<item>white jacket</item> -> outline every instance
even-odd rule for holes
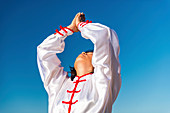
[[[94,73],[92,74],[85,75],[82,77],[76,77],[73,82],[67,76],[67,72],[64,71],[60,61],[56,55],[56,53],[60,53],[63,52],[65,46],[64,39],[68,36],[74,34],[69,28],[65,28],[59,31],[60,33],[53,34],[46,38],[37,48],[37,61],[40,74],[46,90],[48,94],[49,98],[49,105],[48,109],[49,113],[108,113],[112,113],[112,105],[116,99],[120,89],[121,85],[120,65],[119,60],[119,44],[118,39],[116,34],[113,30],[106,26],[98,23],[92,23],[82,22],[77,26],[80,31],[83,38],[90,39],[94,44],[94,50],[92,60],[92,64],[94,67]]]

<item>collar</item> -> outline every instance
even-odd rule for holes
[[[81,76],[76,76],[73,81],[74,82],[79,79],[79,80],[84,77],[84,79],[86,79],[90,77],[86,75],[92,75],[94,73],[92,72],[89,73],[85,74]]]

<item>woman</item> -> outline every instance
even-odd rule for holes
[[[49,98],[49,107],[48,109],[49,113],[108,113],[112,113],[112,105],[117,97],[121,86],[121,80],[119,58],[118,59],[119,49],[119,44],[116,33],[113,30],[106,26],[98,23],[92,23],[88,21],[84,22],[82,20],[83,13],[78,13],[75,17],[70,25],[64,28],[60,26],[61,30],[60,31],[56,30],[56,33],[51,35],[44,40],[37,48],[37,61],[40,74],[46,90],[48,94]],[[60,61],[56,55],[56,53],[62,53],[65,45],[64,40],[67,36],[74,34],[73,33],[79,31],[80,31],[83,38],[90,39],[94,44],[94,52],[83,52],[77,57],[75,61],[73,70],[77,71],[76,72],[76,77],[71,79],[67,76],[67,72],[64,71]]]

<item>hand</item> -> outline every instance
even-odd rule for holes
[[[71,29],[75,32],[78,32],[79,31],[77,27],[78,23],[80,23],[82,20],[81,16],[82,17],[84,17],[83,19],[85,20],[85,14],[83,13],[79,13],[81,12],[77,13],[72,22],[69,26],[66,26]]]

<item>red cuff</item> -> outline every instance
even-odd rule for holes
[[[79,25],[82,27],[83,27],[89,23],[91,23],[93,22],[88,20],[85,22],[79,22],[77,25],[77,29]]]

